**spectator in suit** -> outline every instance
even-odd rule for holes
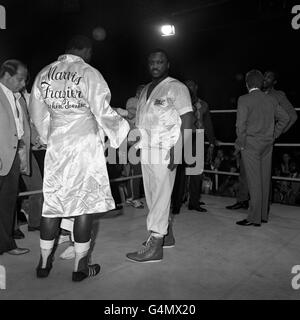
[[[13,236],[15,215],[20,173],[29,174],[30,170],[29,162],[30,150],[30,126],[26,118],[25,107],[26,109],[26,102],[20,93],[25,86],[27,75],[27,67],[21,62],[17,60],[7,60],[0,66],[0,254],[6,252],[13,255],[21,255],[29,252],[29,249],[23,248],[18,248]]]
[[[270,187],[271,175],[272,153],[274,140],[278,138],[283,131],[289,121],[289,116],[279,104],[275,98],[262,92],[263,82],[264,78],[261,72],[257,70],[252,70],[246,74],[246,85],[249,93],[240,97],[238,101],[236,128],[237,138],[235,144],[236,150],[241,152],[242,158],[245,168],[250,196],[250,206],[247,218],[237,222],[238,225],[245,226],[260,226],[262,222],[268,222],[268,204]]]
[[[296,121],[298,117],[295,109],[291,103],[287,98],[284,92],[274,88],[278,81],[278,74],[274,71],[270,70],[265,72],[264,76],[263,89],[266,94],[273,96],[281,107],[285,110],[289,117],[289,120],[282,133],[286,133]],[[240,161],[240,170],[239,183],[240,187],[237,196],[237,202],[234,204],[226,207],[227,209],[234,210],[242,208],[248,209],[249,192],[247,183],[245,170],[243,162],[244,161]]]
[[[204,129],[209,142],[209,146],[207,154],[207,162],[212,163],[212,156],[214,148],[217,143],[214,132],[213,124],[212,123],[208,104],[197,96],[198,86],[193,80],[188,80],[184,82],[188,88],[190,93],[193,110],[194,123],[193,124],[193,151],[195,148],[195,129]],[[172,194],[172,214],[179,214],[184,194],[186,177],[185,176],[185,164],[183,163],[178,166]],[[199,203],[202,186],[202,174],[198,175],[194,175],[190,176],[189,191],[189,199],[188,210],[195,210],[199,212],[207,212],[207,210],[200,206],[204,204],[203,202]]]

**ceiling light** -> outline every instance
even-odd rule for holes
[[[161,28],[161,35],[164,36],[171,36],[175,35],[175,26],[173,25],[163,25]]]

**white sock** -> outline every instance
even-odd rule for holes
[[[47,260],[51,253],[54,245],[54,239],[52,240],[44,240],[40,239],[40,244],[42,260],[42,268],[45,268],[47,264]]]
[[[88,255],[89,247],[90,249],[90,244],[91,240],[88,240],[90,241],[84,243],[80,243],[74,242],[75,255],[75,259],[74,270],[76,273],[78,270],[78,266],[81,259]]]

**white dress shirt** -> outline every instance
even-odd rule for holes
[[[20,100],[21,94],[19,93],[15,93],[15,94],[4,85],[0,82],[0,85],[8,100],[10,104],[13,114],[14,117],[17,130],[18,139],[20,140],[22,137],[24,133],[23,120],[23,113],[22,108],[19,103],[19,98]]]

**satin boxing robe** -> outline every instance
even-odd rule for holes
[[[59,57],[57,61],[44,68],[36,77],[31,93],[29,109],[31,117],[43,143],[47,144],[47,149],[45,157],[43,189],[44,196],[43,217],[61,217],[66,218],[81,215],[107,211],[116,208],[111,192],[104,153],[104,133],[107,135],[113,148],[118,148],[129,132],[129,124],[110,107],[110,91],[107,84],[100,73],[78,56],[66,54]]]

